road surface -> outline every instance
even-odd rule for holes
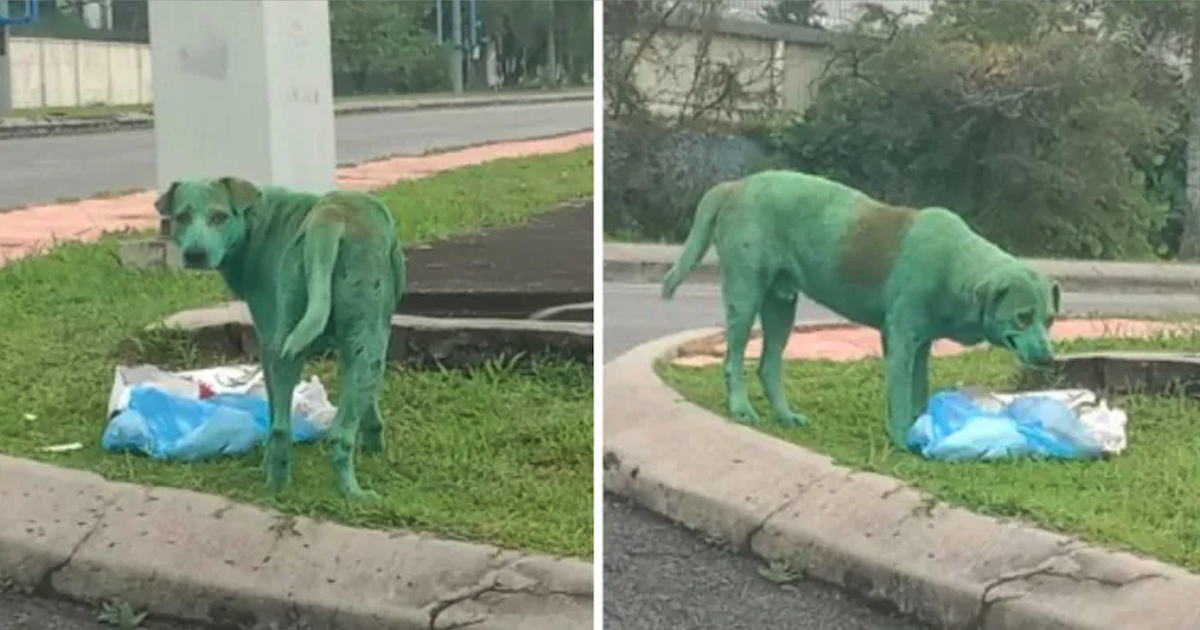
[[[604,521],[604,581],[606,630],[916,630],[922,626],[873,609],[863,602],[814,582],[799,582],[782,588],[760,577],[758,560],[724,551],[642,509],[606,495]],[[606,283],[604,291],[604,354],[606,363],[639,343],[680,331],[723,324],[718,290],[714,285],[684,285],[671,303],[660,300],[657,285]],[[1098,294],[1064,294],[1064,309],[1083,313],[1136,314],[1200,312],[1200,297]],[[826,310],[810,302],[800,304],[798,321],[836,318]]]
[[[336,146],[339,165],[392,155],[416,155],[427,151],[495,141],[524,139],[592,128],[593,103],[585,101],[429,110],[343,116],[336,118]],[[153,188],[156,184],[153,129],[96,134],[0,140],[0,209],[67,198],[83,198],[99,193]]]

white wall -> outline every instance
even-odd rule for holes
[[[14,37],[9,39],[13,108],[67,107],[103,104],[148,104],[152,102],[152,77],[149,44]]]

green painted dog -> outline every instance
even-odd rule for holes
[[[761,319],[763,348],[758,370],[764,393],[780,423],[805,426],[809,420],[789,407],[782,388],[782,356],[794,323],[798,296],[803,294],[849,320],[881,331],[885,367],[888,433],[898,448],[906,449],[906,435],[928,398],[928,361],[933,342],[944,337],[967,346],[985,341],[1012,351],[1025,365],[1046,366],[1054,357],[1048,333],[1061,302],[1058,285],[972,231],[957,215],[943,208],[912,209],[888,206],[854,189],[823,178],[794,172],[768,171],[716,185],[701,198],[694,223],[679,258],[662,280],[662,296],[669,300],[714,240],[719,258],[727,340],[724,374],[730,414],[739,421],[757,423],[743,380],[745,350],[756,316]]]
[[[266,486],[275,493],[285,489],[290,479],[292,395],[307,359],[317,351],[336,350],[339,356],[340,393],[335,421],[327,437],[337,484],[342,493],[355,498],[372,498],[377,495],[360,487],[355,473],[354,449],[361,428],[363,451],[380,453],[384,450],[383,425],[377,399],[386,364],[391,318],[403,292],[406,266],[391,214],[378,200],[364,193],[339,191],[323,195],[305,194],[274,187],[261,187],[237,178],[225,177],[213,181],[176,181],[156,202],[157,211],[169,221],[171,235],[189,269],[218,269],[231,291],[248,305],[257,334],[270,408],[270,432],[265,447]]]

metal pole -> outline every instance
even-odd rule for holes
[[[468,6],[469,20],[468,38],[469,44],[473,51],[476,46],[478,41],[477,38],[477,7],[476,0],[469,0]]]
[[[11,62],[9,47],[7,19],[9,15],[7,0],[0,0],[0,115],[9,113],[12,109]]]
[[[453,93],[463,93],[463,44],[462,11],[461,0],[452,0],[452,27],[453,51],[451,55],[452,61],[452,77]]]
[[[444,44],[444,36],[442,0],[435,0],[436,14],[436,21],[437,41],[439,45]]]

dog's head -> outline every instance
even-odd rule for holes
[[[166,220],[171,239],[180,250],[186,267],[197,269],[210,269],[218,267],[228,255],[239,250],[246,237],[246,216],[259,198],[261,191],[251,183],[234,177],[225,177],[215,180],[173,182],[165,193],[155,203],[158,213]]]
[[[1049,332],[1060,309],[1061,293],[1059,286],[1040,273],[1021,263],[999,267],[992,271],[978,288],[976,298],[987,340],[993,345],[1003,347],[1014,353],[1023,364],[1036,367],[1047,367],[1053,361],[1053,348]]]

